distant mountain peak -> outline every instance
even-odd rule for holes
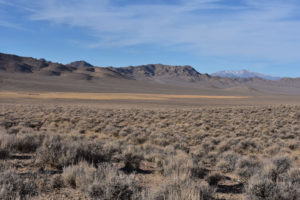
[[[234,78],[254,78],[256,77],[264,79],[269,80],[275,81],[280,79],[280,77],[276,77],[260,73],[251,71],[249,70],[244,69],[242,70],[227,70],[221,71],[211,74],[213,76],[225,77]]]
[[[132,66],[117,68],[112,68],[114,67],[108,68],[123,75],[134,79],[141,80],[152,80],[160,82],[178,82],[183,81],[192,82],[200,79],[204,77],[192,67],[187,65],[183,66],[175,66],[159,64],[150,64],[146,65]]]
[[[85,61],[81,60],[79,61],[72,62],[66,65],[68,65],[69,66],[78,68],[79,67],[92,67],[94,66],[89,63]]]

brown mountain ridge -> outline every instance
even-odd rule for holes
[[[127,92],[127,90],[141,92],[159,91],[161,90],[169,92],[180,91],[211,91],[225,93],[229,91],[246,92],[264,92],[277,93],[300,94],[300,79],[287,78],[276,81],[272,81],[259,78],[250,78],[246,79],[214,77],[207,74],[200,73],[191,66],[174,66],[159,64],[152,64],[136,66],[120,67],[96,67],[84,61],[76,61],[65,65],[60,63],[51,62],[44,59],[37,59],[29,57],[23,57],[15,55],[0,53],[0,72],[1,84],[0,89],[20,89],[25,88],[31,90],[39,89],[41,87],[46,91],[48,86],[49,90],[59,90],[63,89],[73,91],[90,91],[90,89],[101,92],[105,87],[105,91],[116,91]],[[21,83],[20,79],[22,79],[23,85]],[[32,85],[34,81],[35,85]]]

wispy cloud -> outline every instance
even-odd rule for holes
[[[20,0],[18,6],[25,5],[30,12],[29,19],[36,21],[43,21],[85,29],[87,33],[95,39],[93,43],[86,44],[90,47],[124,47],[136,45],[152,44],[169,48],[181,47],[196,54],[208,56],[233,56],[274,61],[299,60],[300,44],[300,21],[297,17],[300,4],[293,0],[276,0],[272,1],[250,0],[241,0],[237,3],[229,4],[227,0],[194,0],[186,1],[182,0],[172,1],[126,1],[120,5],[121,1],[111,0],[87,0],[83,1],[77,0],[66,1],[56,0],[32,0],[29,7],[26,0]]]
[[[0,26],[4,27],[17,29],[21,29],[21,27],[15,24],[5,21],[0,19]]]

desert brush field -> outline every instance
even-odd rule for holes
[[[171,200],[247,199],[252,200],[298,200],[300,195],[300,105],[276,105],[209,107],[188,108],[184,107],[150,109],[146,108],[105,108],[92,104],[73,105],[61,104],[48,104],[36,102],[31,104],[13,103],[0,103],[0,199],[99,199],[108,200],[112,199]]]

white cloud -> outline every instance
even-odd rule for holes
[[[90,47],[123,47],[142,44],[153,44],[170,48],[178,45],[183,47],[188,51],[208,56],[239,56],[257,59],[266,59],[272,61],[280,61],[295,60],[299,59],[300,45],[300,21],[287,19],[292,17],[300,9],[295,0],[284,1],[280,0],[269,1],[253,0],[244,0],[244,5],[232,5],[220,4],[220,0],[198,0],[182,1],[178,4],[153,4],[148,5],[138,4],[139,5],[130,4],[123,6],[119,6],[112,4],[112,0],[87,0],[83,1],[75,0],[70,1],[52,0],[38,1],[40,0],[33,0],[30,6],[26,5],[31,11],[30,20],[43,20],[58,24],[67,25],[74,27],[84,28],[96,40],[91,44],[86,45]],[[19,2],[26,2],[25,0],[21,0]]]

